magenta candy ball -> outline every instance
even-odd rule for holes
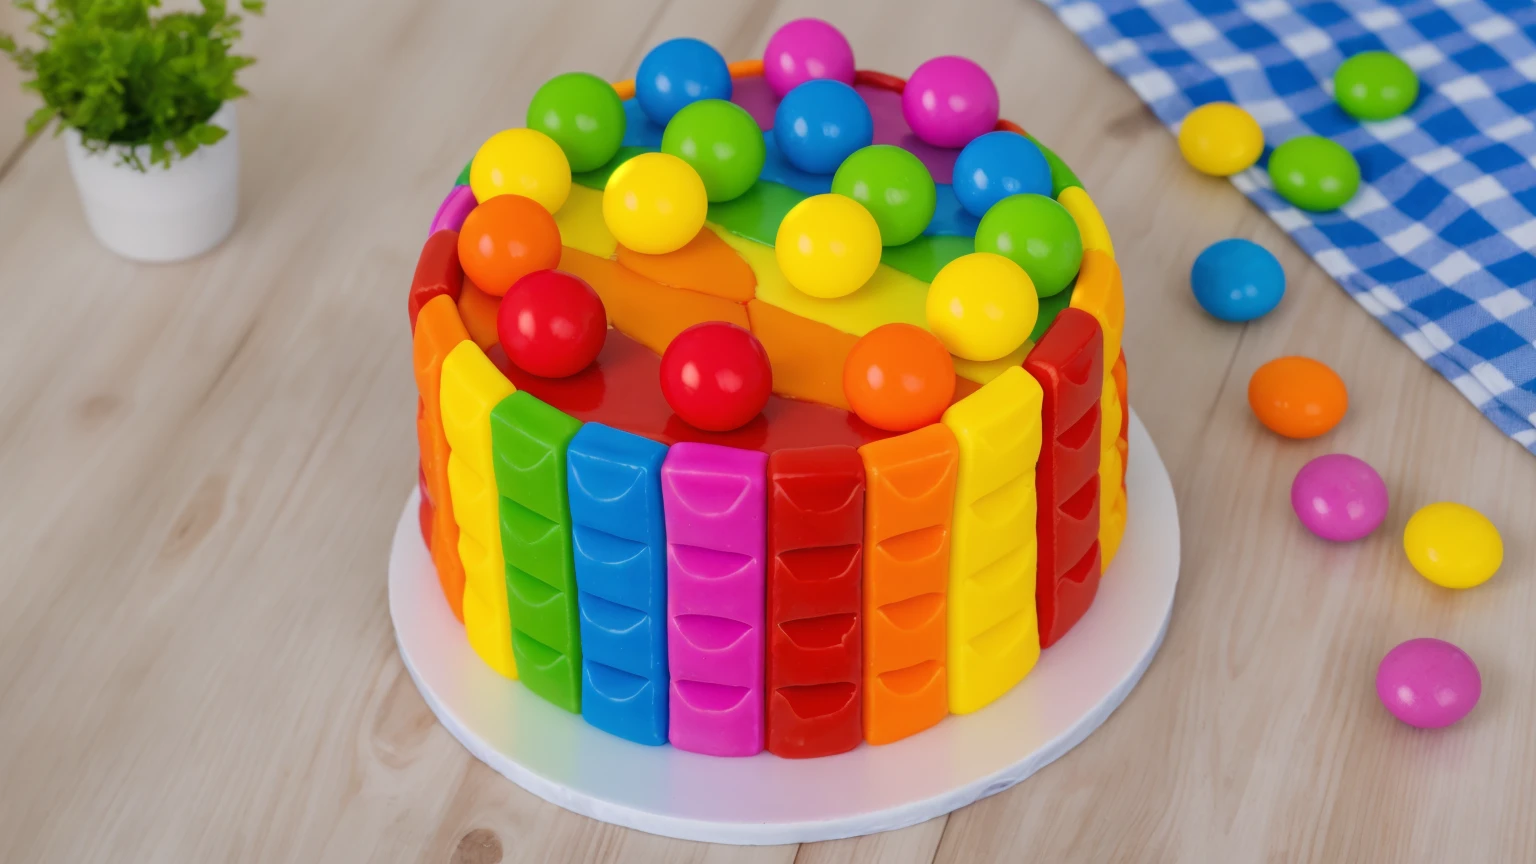
[[[828,78],[853,85],[855,72],[853,53],[850,44],[840,31],[828,22],[814,18],[801,18],[783,25],[769,38],[764,54],[764,78],[775,94],[781,98],[796,86],[810,80]]]
[[[1291,488],[1291,502],[1296,515],[1307,529],[1323,539],[1335,541],[1353,541],[1367,536],[1379,526],[1387,513],[1389,500],[1386,486],[1377,472],[1363,460],[1344,454],[1329,454],[1312,459],[1298,472]]]
[[[978,136],[992,130],[999,119],[999,102],[998,91],[988,73],[973,61],[957,56],[944,56],[929,60],[918,67],[906,83],[902,96],[902,110],[907,123],[921,140],[935,146],[953,148],[962,147]]]
[[[1377,695],[1392,716],[1411,726],[1427,729],[1449,726],[1466,716],[1480,700],[1482,682],[1476,664],[1462,649],[1448,642],[1431,638],[1419,638],[1403,642],[1388,652],[1379,665],[1376,681]]]

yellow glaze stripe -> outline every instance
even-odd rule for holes
[[[1114,258],[1114,251],[1109,232],[1095,204],[1082,188],[1073,186],[1063,189],[1057,200],[1072,216],[1078,227],[1085,250],[1091,249],[1101,251]]]
[[[602,213],[602,192],[574,183],[566,202],[555,215],[555,220],[560,232],[563,246],[579,250],[601,258],[611,258],[616,252],[617,242],[606,226]]]
[[[988,383],[1010,368],[1022,366],[1023,361],[1035,343],[1027,339],[1020,347],[1004,357],[990,361],[973,361],[958,357],[953,357],[956,374],[962,378],[981,384]]]

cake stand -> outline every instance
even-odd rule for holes
[[[604,733],[492,671],[472,651],[443,598],[418,526],[416,492],[410,496],[397,526],[389,566],[389,603],[401,658],[425,700],[445,728],[476,757],[532,794],[584,816],[646,832],[689,840],[737,844],[781,844],[827,840],[902,828],[944,814],[1017,784],[1082,742],[1123,702],[1144,673],[1162,641],[1171,611],[1179,569],[1179,524],[1170,479],[1143,425],[1133,412],[1130,423],[1129,522],[1122,545],[1086,617],[1043,656],[1024,681],[992,705],[971,715],[953,716],[915,736],[884,746],[863,745],[843,755],[791,761],[764,752],[749,758],[719,758],[632,743]]]

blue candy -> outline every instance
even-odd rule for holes
[[[1024,136],[1008,131],[994,131],[976,137],[962,149],[955,162],[953,173],[954,193],[966,211],[978,218],[983,217],[991,206],[1006,197],[1017,194],[1052,195],[1052,182],[1049,164],[1037,145]]]
[[[644,112],[652,122],[663,126],[680,110],[695,101],[708,98],[728,100],[732,97],[732,82],[726,61],[714,48],[697,39],[677,38],[665,42],[652,49],[641,62],[635,78],[636,98]]]
[[[816,79],[796,86],[781,101],[775,113],[773,134],[779,150],[791,165],[805,172],[830,175],[856,150],[871,144],[873,139],[873,123],[868,104],[851,86],[832,79]]]
[[[1252,241],[1239,238],[1229,238],[1210,245],[1195,259],[1190,276],[1193,292],[1200,305],[1213,316],[1224,321],[1243,322],[1259,318],[1277,306],[1285,292],[1285,274],[1277,259],[1267,250]]]

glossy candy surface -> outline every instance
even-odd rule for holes
[[[1333,429],[1343,417],[1349,404],[1347,390],[1341,378],[1325,364],[1307,357],[1287,356],[1270,361],[1257,369],[1249,381],[1248,398],[1253,412],[1263,425],[1284,437],[1302,439],[1319,436]]]
[[[1336,210],[1345,205],[1357,191],[1361,177],[1359,165],[1353,155],[1341,145],[1320,136],[1308,135],[1289,140],[1275,148],[1269,159],[1268,171],[1276,190],[1286,201],[1303,210],[1321,212]]]
[[[879,225],[869,211],[852,199],[838,194],[829,193],[811,197],[797,204],[782,218],[776,235],[775,255],[784,277],[795,288],[811,297],[834,298],[850,294],[868,282],[878,268],[882,249]]]
[[[843,387],[848,403],[859,418],[875,427],[898,432],[912,430],[937,422],[953,398],[955,386],[953,361],[941,342],[929,332],[910,324],[894,323],[878,327],[859,339],[844,364]]]
[[[1293,510],[1304,526],[1315,535],[1330,541],[1352,541],[1364,538],[1375,530],[1387,515],[1389,501],[1387,488],[1379,474],[1363,460],[1344,454],[1328,454],[1309,461],[1298,473],[1293,482],[1290,493]]]
[[[987,72],[973,61],[957,56],[941,56],[924,62],[910,75],[902,94],[902,114],[919,139],[936,147],[961,148],[976,137],[989,131],[997,124],[999,116],[999,100],[997,88]]]
[[[1376,121],[1391,119],[1407,111],[1418,97],[1419,81],[1412,69],[1405,61],[1387,51],[1367,51],[1345,60],[1335,72],[1333,79],[1335,100],[1345,112],[1359,120]]]
[[[676,251],[689,243],[703,227],[708,207],[706,187],[698,172],[684,160],[666,153],[645,153],[632,158],[614,171],[603,194],[603,216],[607,227],[620,244],[645,254],[662,254]]]
[[[1451,643],[1431,638],[1418,638],[1401,643],[1386,654],[1379,665],[1376,678],[1376,691],[1381,702],[1394,717],[1411,726],[1422,729],[1444,728],[1463,718],[1477,705],[1482,691],[1481,676],[1475,663],[1466,652]]]
[[[1039,301],[1029,275],[1014,261],[994,253],[978,252],[963,256],[946,265],[934,278],[927,293],[926,312],[928,328],[953,355],[969,360],[990,361],[1003,357],[1019,348],[1033,331],[1039,312]]]
[[[547,134],[563,150],[572,172],[586,172],[602,166],[615,156],[624,138],[626,123],[623,105],[611,84],[589,73],[573,72],[556,76],[541,86],[529,103],[526,121],[528,128]]]
[[[1255,119],[1246,110],[1229,102],[1216,102],[1199,106],[1184,117],[1178,136],[1180,152],[1190,165],[1203,173],[1214,176],[1231,176],[1254,165],[1262,153],[1264,144],[1263,132]]]
[[[892,145],[873,145],[854,151],[837,169],[832,182],[832,191],[856,201],[871,213],[879,229],[882,244],[887,247],[905,244],[919,237],[933,218],[936,201],[936,187],[929,171],[919,158],[903,148]]]
[[[571,183],[571,166],[559,145],[546,134],[532,129],[509,129],[496,134],[486,141],[477,152],[470,166],[470,184],[476,200],[483,203],[499,195],[519,195],[536,201],[551,214],[559,210],[569,194]]]
[[[780,151],[795,168],[814,174],[831,174],[855,151],[873,143],[873,120],[868,105],[852,87],[837,80],[819,79],[801,84],[785,95],[775,111],[773,134]]]
[[[706,99],[692,103],[678,112],[668,124],[662,138],[661,150],[685,161],[697,171],[704,184],[709,202],[730,201],[745,193],[757,180],[765,161],[766,149],[762,133],[750,114],[734,103],[716,99]]]
[[[534,200],[518,195],[498,195],[477,206],[466,218],[458,236],[458,257],[465,274],[483,291],[494,296],[503,296],[517,280],[530,273],[555,267],[560,262],[561,240],[559,230],[548,210]]]
[[[1006,131],[994,131],[982,135],[967,143],[956,160],[953,177],[953,190],[960,203],[970,213],[980,219],[998,201],[1015,194],[1052,195],[1051,167],[1038,146],[1023,135]]]
[[[602,349],[608,331],[603,304],[594,290],[583,279],[557,270],[543,270],[518,279],[502,300],[497,315],[498,340],[511,361],[527,372],[544,377],[560,378],[575,374],[592,362]]]
[[[814,18],[801,18],[786,23],[769,38],[763,55],[763,77],[775,95],[782,97],[795,87],[809,80],[826,78],[853,85],[855,69],[852,47],[842,33],[828,22]]]
[[[1019,194],[1002,200],[989,209],[977,228],[975,240],[976,251],[995,253],[1011,259],[1028,273],[1040,298],[1051,297],[1063,291],[1076,275],[1082,263],[1083,247],[1081,235],[1074,219],[1062,205],[1049,197],[1033,194]]]
[[[1258,244],[1244,238],[1228,238],[1212,244],[1197,257],[1192,267],[1190,281],[1195,298],[1208,313],[1220,320],[1238,322],[1253,320],[1273,310],[1282,299],[1285,289],[1285,273],[1273,254]]]
[[[689,38],[676,38],[662,43],[650,51],[640,63],[635,79],[635,96],[643,112],[654,123],[664,126],[685,106],[701,99],[731,99],[732,83],[727,63],[717,50],[700,40]]]
[[[768,357],[760,342],[746,329],[724,322],[707,322],[692,326],[675,337],[662,356],[660,371],[661,390],[667,402],[682,420],[702,430],[722,432],[739,428],[757,416],[766,404],[772,389],[772,375]]]
[[[1431,582],[1446,588],[1463,589],[1481,585],[1494,575],[1502,564],[1503,546],[1499,531],[1493,523],[1475,509],[1453,502],[1439,502],[1422,507],[1409,520],[1405,528],[1403,540],[1405,551],[1413,568]]]

